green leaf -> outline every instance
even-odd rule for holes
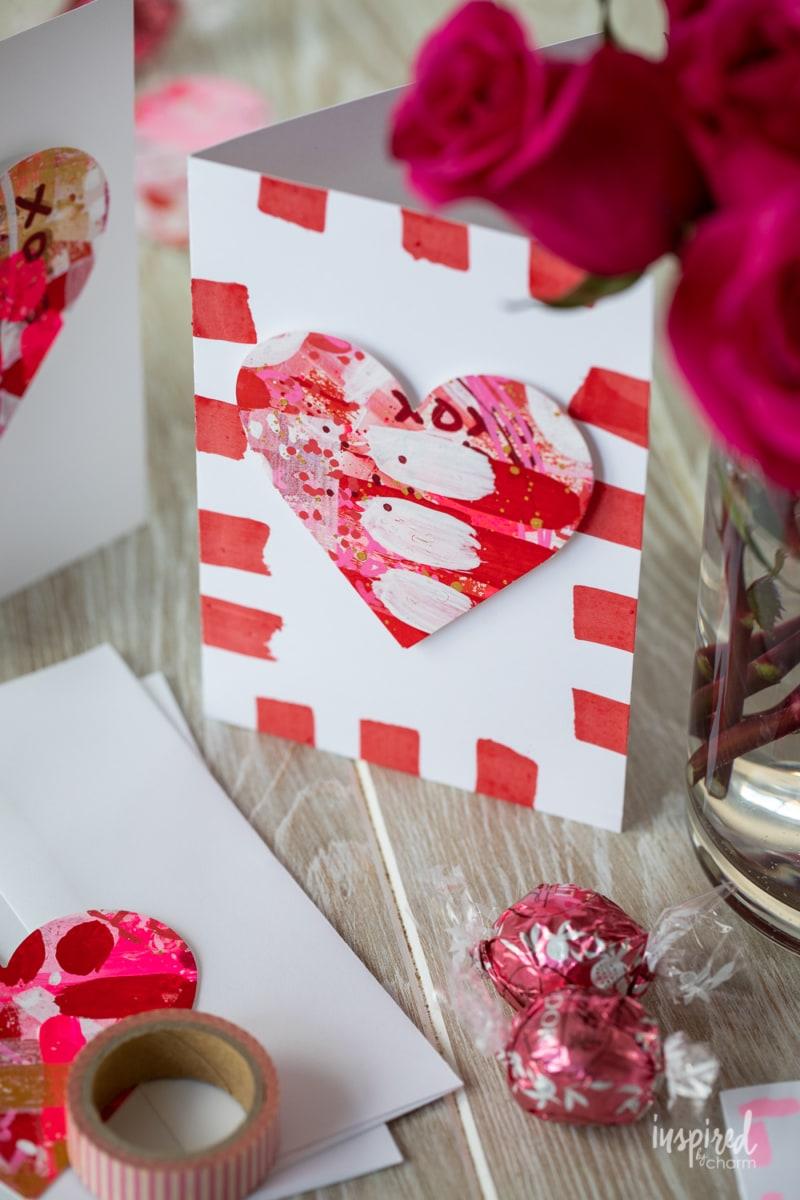
[[[781,542],[785,539],[787,514],[786,507],[786,498],[779,492],[758,479],[752,479],[746,484],[747,500],[754,525],[764,531],[776,541]]]
[[[783,676],[779,667],[773,664],[755,661],[752,665],[759,679],[767,683],[777,683]]]
[[[589,275],[578,284],[572,291],[561,297],[543,302],[552,308],[572,308],[590,305],[601,299],[625,290],[637,282],[641,278],[642,272],[633,272],[624,275],[612,276]]]
[[[778,588],[771,574],[760,578],[753,582],[747,590],[747,597],[749,606],[762,630],[772,632],[777,620],[784,613]]]
[[[724,510],[742,540],[770,577],[778,574],[782,568],[786,557],[785,551],[781,548],[777,550],[774,562],[770,562],[759,545],[753,529],[758,523],[755,518],[750,503],[751,497],[747,495],[746,481],[740,476],[735,480],[729,479],[721,465],[717,462],[716,468]]]
[[[707,651],[698,651],[696,655],[695,662],[697,673],[704,679],[709,682],[713,680],[714,674],[713,662]]]

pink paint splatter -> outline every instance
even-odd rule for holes
[[[7,169],[0,178],[0,437],[6,428],[62,328],[63,314],[79,297],[94,267],[93,243],[105,228],[108,210],[108,190],[104,174],[94,159],[78,149],[54,148],[37,153]]]
[[[589,450],[572,419],[544,394],[527,384],[499,376],[464,376],[437,387],[417,406],[377,359],[347,342],[320,333],[290,333],[261,344],[246,358],[238,377],[237,398],[250,448],[265,456],[275,487],[343,574],[402,646],[413,645],[546,561],[564,546],[586,512],[594,481]]]
[[[263,127],[269,120],[268,108],[261,93],[238,81],[222,77],[196,74],[178,77],[140,94],[135,107],[136,134],[137,218],[140,229],[151,239],[166,244],[184,246],[188,238],[187,156],[197,151]]]
[[[174,931],[154,919],[130,912],[91,911],[52,921],[24,939],[0,974],[0,1129],[0,1181],[27,1198],[41,1195],[66,1166],[65,1127],[63,1093],[69,1065],[88,1039],[123,1016],[160,1007],[191,1008],[197,988],[197,966],[190,948]]]

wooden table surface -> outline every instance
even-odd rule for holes
[[[735,1197],[732,1172],[689,1165],[687,1155],[652,1148],[650,1118],[620,1131],[548,1126],[524,1115],[510,1099],[499,1065],[479,1056],[442,998],[449,960],[447,924],[428,877],[433,866],[461,867],[477,900],[496,912],[540,881],[574,881],[609,894],[646,925],[663,908],[706,886],[687,837],[681,791],[705,454],[704,437],[662,372],[656,389],[634,691],[625,833],[610,834],[385,770],[358,768],[349,760],[202,720],[200,705],[192,385],[187,256],[182,252],[143,245],[141,257],[144,346],[149,410],[152,519],[148,527],[0,604],[0,679],[10,679],[109,640],[138,673],[164,670],[192,724],[212,770],[264,839],[385,987],[460,1073],[466,1085],[463,1095],[429,1106],[391,1126],[407,1160],[402,1167],[325,1191],[341,1200],[441,1199],[566,1200]],[[415,44],[450,5],[441,0],[226,0],[236,20],[211,38],[184,30],[146,77],[150,81],[185,69],[225,72],[263,87],[278,119],[403,82]],[[685,1027],[693,1037],[711,1040],[720,1056],[724,1087],[799,1077],[800,963],[736,920],[746,955],[747,971],[712,1006],[677,1011],[656,989],[649,1006],[666,1028]],[[592,0],[522,0],[542,42],[594,31],[598,15]],[[613,9],[622,39],[657,49],[663,24],[658,0],[620,0]],[[55,12],[53,0],[2,0],[1,34]],[[716,1101],[710,1119],[722,1124]]]

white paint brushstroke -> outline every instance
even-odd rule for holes
[[[366,431],[367,442],[373,458],[381,471],[402,484],[421,491],[461,500],[476,500],[493,493],[495,486],[494,470],[487,456],[453,439],[422,430],[418,432],[385,426],[372,426]]]
[[[244,360],[243,366],[254,368],[266,366],[276,366],[284,363],[293,357],[301,348],[308,334],[303,332],[290,332],[275,336],[257,346]]]
[[[408,561],[431,567],[439,567],[452,570],[471,571],[480,565],[479,544],[474,530],[470,525],[449,514],[406,500],[378,496],[365,501],[362,506],[362,524],[373,540],[390,553]]]
[[[360,759],[354,764],[400,919],[428,1010],[435,1035],[442,1053],[452,1065],[456,1062],[452,1044],[445,1022],[440,1000],[436,990],[380,804],[377,792],[368,764]],[[460,1089],[453,1095],[484,1200],[499,1200],[489,1164],[466,1089]]]
[[[585,439],[579,427],[565,410],[540,391],[528,385],[525,389],[529,409],[536,424],[544,437],[558,454],[588,468],[591,464],[591,455]]]
[[[472,603],[466,595],[445,584],[419,573],[392,568],[373,584],[373,592],[393,616],[412,627],[429,634],[434,632],[470,610]]]
[[[390,393],[394,390],[401,390],[398,382],[378,360],[369,355],[360,360],[354,359],[348,367],[347,382],[347,400],[366,408],[371,396],[376,393]]]

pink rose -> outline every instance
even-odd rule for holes
[[[702,175],[678,119],[672,75],[664,63],[650,60],[605,44],[587,62],[549,65],[559,76],[557,86],[550,90],[548,107],[531,130],[528,142],[528,163],[508,185],[489,196],[552,251],[596,275],[617,275],[640,271],[667,252],[678,247],[689,223],[705,210],[708,198]]]
[[[669,60],[678,77],[686,114],[687,131],[709,178],[714,195],[720,204],[757,202],[784,186],[800,180],[800,3],[796,0],[705,0],[694,19],[687,21],[672,19]]]
[[[711,0],[666,0],[666,7],[671,28],[674,29],[677,24],[699,14],[707,8]]]
[[[683,274],[672,303],[669,332],[676,360],[707,416],[725,443],[745,458],[757,463],[772,480],[794,492],[800,491],[800,190],[799,186],[782,193],[758,210],[729,209],[701,223],[683,258]]]
[[[586,271],[608,276],[640,271],[679,243],[686,226],[707,204],[704,181],[676,114],[677,105],[670,69],[660,63],[605,45],[586,61],[573,63],[545,56],[528,45],[523,28],[510,12],[486,0],[472,0],[426,42],[416,64],[415,81],[395,113],[391,151],[409,164],[411,184],[433,204],[470,196],[485,199],[501,207],[546,248]]]
[[[424,198],[435,204],[471,195],[481,195],[492,188],[496,172],[507,170],[524,146],[530,126],[545,103],[547,83],[545,63],[528,47],[524,28],[511,12],[487,0],[471,0],[426,41],[415,63],[414,82],[394,113],[391,147],[394,156],[409,163],[411,183]]]

